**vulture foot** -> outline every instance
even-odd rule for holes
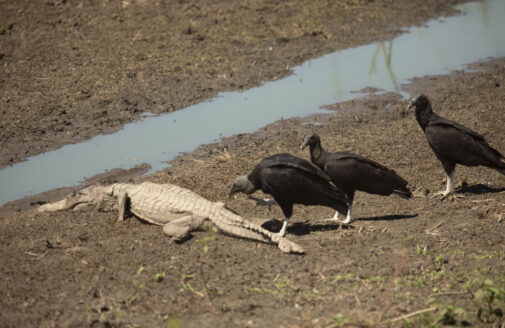
[[[353,222],[352,218],[349,217],[343,220],[342,220],[338,218],[332,217],[333,218],[329,218],[321,220],[321,221],[325,222],[329,222],[339,224],[345,224],[343,225],[349,224]]]
[[[442,196],[440,197],[442,200],[445,199],[451,192],[449,191],[441,191],[436,193],[429,197],[431,198],[435,198],[439,196]]]
[[[349,217],[345,217],[347,218],[341,221],[340,222],[340,223],[345,224],[349,224],[353,222],[353,219],[352,218],[348,216]]]
[[[341,224],[350,224],[353,220],[351,214],[351,206],[349,206],[348,212],[346,217],[344,220],[340,220],[339,217],[339,213],[337,210],[335,213],[333,217],[334,218],[326,219],[326,221],[329,221]]]
[[[447,197],[447,199],[450,201],[459,201],[457,200],[462,199],[466,197],[463,195],[452,194]]]
[[[438,196],[442,196],[439,198],[442,200],[446,199],[450,201],[456,201],[466,197],[463,195],[459,195],[451,193],[442,192],[438,192],[431,196],[430,198],[434,198]]]

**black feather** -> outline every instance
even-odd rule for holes
[[[456,122],[441,117],[433,113],[431,105],[428,99],[425,95],[419,95],[412,100],[410,106],[415,108],[416,118],[426,136],[429,145],[437,157],[441,162],[446,173],[449,175],[454,171],[456,164],[468,166],[485,166],[496,170],[505,175],[505,163],[501,161],[504,158],[502,154],[488,144],[482,135]]]
[[[330,179],[327,174],[312,165],[307,161],[293,156],[289,154],[279,154],[264,159],[258,164],[248,176],[248,180],[257,188],[268,194],[272,195],[275,200],[280,206],[283,212],[286,217],[291,217],[292,213],[293,204],[314,205],[321,205],[329,207],[343,214],[347,213],[348,207],[348,199],[344,193],[336,187],[330,184]]]
[[[344,152],[327,152],[322,148],[319,136],[315,133],[306,137],[301,147],[309,145],[312,162],[324,171],[330,176],[332,182],[344,191],[352,202],[356,190],[387,196],[393,193],[397,194],[404,198],[411,198],[411,193],[407,186],[408,182],[403,179],[394,171],[376,162],[361,156],[355,154]]]

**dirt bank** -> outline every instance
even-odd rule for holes
[[[406,102],[392,93],[328,106],[336,110],[335,114],[277,121],[253,134],[238,135],[172,160],[173,167],[138,180],[177,184],[191,189],[212,200],[226,200],[230,184],[237,175],[247,173],[264,156],[284,151],[308,159],[308,153],[298,148],[305,134],[316,130],[327,149],[352,151],[371,158],[394,169],[409,181],[416,197],[408,201],[393,197],[382,197],[357,193],[353,214],[358,220],[349,227],[340,228],[320,220],[334,214],[328,208],[296,206],[288,232],[290,238],[303,246],[307,253],[301,256],[281,254],[275,247],[237,239],[210,232],[197,232],[191,240],[179,245],[174,244],[162,234],[161,229],[132,218],[120,224],[116,222],[116,213],[65,212],[49,214],[37,213],[34,208],[11,214],[0,220],[0,257],[1,261],[0,322],[7,327],[29,326],[38,327],[137,327],[154,326],[177,327],[335,327],[345,324],[374,325],[392,318],[392,326],[426,326],[447,323],[477,327],[492,326],[482,320],[496,320],[487,311],[501,308],[496,301],[472,297],[495,291],[497,297],[504,294],[505,246],[505,179],[496,172],[483,168],[458,168],[455,176],[456,198],[442,201],[428,196],[444,187],[442,167],[430,150],[413,116],[405,111]],[[483,133],[495,148],[505,151],[505,116],[504,97],[505,63],[503,59],[472,66],[483,71],[421,78],[405,88],[413,93],[423,92],[429,95],[437,112]],[[282,216],[281,210],[259,207],[242,195],[225,202],[231,209],[259,223]]]
[[[443,201],[428,196],[444,187],[442,168],[426,144],[423,134],[400,96],[390,93],[327,106],[336,113],[278,121],[252,134],[237,135],[171,160],[172,167],[146,177],[136,177],[145,167],[127,171],[113,171],[89,182],[144,181],[179,184],[215,201],[219,200],[245,217],[259,223],[282,216],[281,211],[257,206],[243,195],[227,200],[228,189],[236,175],[248,173],[262,157],[284,151],[308,159],[308,152],[298,149],[306,133],[317,131],[328,150],[347,150],[366,156],[392,168],[409,181],[416,196],[410,200],[357,193],[354,205],[355,224],[341,228],[321,220],[334,214],[328,208],[296,206],[288,234],[308,252],[302,256],[281,254],[275,247],[207,232],[196,232],[191,240],[177,246],[162,234],[161,229],[132,218],[117,224],[116,213],[82,212],[37,213],[37,203],[60,197],[67,189],[4,206],[0,221],[0,327],[336,327],[346,325],[375,326],[392,318],[391,326],[434,326],[441,323],[482,327],[501,323],[487,312],[500,309],[500,303],[484,297],[493,291],[498,299],[505,295],[505,178],[487,168],[457,168],[455,176],[456,197]],[[102,1],[76,2],[59,0],[42,2],[0,1],[0,40],[1,166],[65,142],[74,142],[115,128],[135,118],[145,109],[155,113],[177,109],[224,90],[246,87],[289,73],[286,69],[303,59],[335,49],[392,36],[403,25],[420,23],[430,17],[453,12],[443,1],[351,1],[331,3],[312,1],[302,8],[297,2],[250,2],[245,6],[232,2]],[[429,96],[436,112],[482,133],[494,147],[505,153],[505,58],[471,66],[481,71],[420,78],[403,87],[412,94],[423,92]]]
[[[246,2],[220,1],[149,1],[143,0],[107,1],[78,1],[56,0],[44,1],[0,1],[0,168],[38,153],[119,129],[123,124],[139,118],[142,112],[161,113],[173,111],[216,95],[220,91],[243,89],[289,74],[289,68],[307,59],[335,50],[389,38],[399,33],[401,27],[420,24],[430,18],[455,13],[451,6],[463,0],[442,1],[438,0],[420,1],[361,0],[330,2],[321,0],[308,2],[255,0]]]

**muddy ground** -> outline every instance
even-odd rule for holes
[[[307,1],[276,1],[138,0],[69,1],[65,0],[1,0],[0,9],[0,168],[38,153],[119,129],[123,124],[139,118],[142,112],[161,113],[177,110],[215,95],[219,92],[246,88],[289,74],[290,67],[327,52],[389,38],[401,32],[401,27],[424,23],[428,18],[456,13],[451,6],[464,0],[394,1],[389,0]]]
[[[192,239],[176,245],[156,227],[131,218],[119,225],[114,212],[64,212],[45,214],[36,212],[36,201],[54,199],[55,193],[8,208],[0,222],[0,275],[0,327],[149,327],[335,327],[345,325],[433,326],[439,324],[498,326],[504,321],[495,314],[505,310],[499,301],[505,299],[505,178],[490,169],[458,167],[455,176],[456,196],[442,201],[429,196],[443,188],[443,170],[428,146],[412,114],[405,110],[407,102],[395,94],[371,94],[367,98],[328,106],[334,114],[278,121],[252,134],[237,135],[174,159],[170,168],[146,177],[133,177],[126,172],[100,177],[101,181],[148,181],[179,184],[211,200],[225,201],[227,206],[259,224],[282,216],[281,210],[257,206],[243,195],[227,200],[228,190],[235,176],[249,172],[262,157],[284,151],[308,159],[308,151],[298,149],[305,133],[318,132],[327,150],[345,150],[364,155],[392,168],[408,180],[416,197],[410,200],[357,193],[354,207],[355,222],[346,228],[321,221],[334,213],[328,208],[296,206],[288,235],[306,250],[306,255],[288,255],[269,245],[228,237],[212,232],[195,232]],[[279,56],[250,67],[251,57],[246,62],[229,53],[224,56],[238,67],[234,84],[218,84],[219,78],[203,78],[199,69],[179,81],[175,109],[221,89],[252,85],[266,78],[281,76],[287,59],[290,66],[298,60],[337,47],[389,36],[401,25],[417,24],[428,17],[451,12],[445,4],[370,2],[338,2],[343,11],[319,18],[321,33],[306,33],[280,43]],[[495,148],[505,152],[505,59],[472,65],[477,72],[419,78],[403,88],[412,94],[422,92],[431,97],[435,111],[482,133]],[[120,42],[135,34],[133,26],[124,29],[114,24],[143,21],[148,12],[159,14],[162,2],[112,3],[54,1],[35,5],[28,1],[22,9],[4,1],[0,5],[12,11],[7,17],[13,21],[19,15],[41,15],[40,19],[21,20],[0,34],[2,46],[11,33],[42,38],[36,22],[82,18],[79,24],[66,27],[97,29],[93,24],[101,23],[111,32],[110,47],[134,52],[136,41]],[[67,99],[75,108],[75,123],[63,127],[92,134],[134,118],[136,113],[125,115],[118,105],[124,100],[114,87],[150,93],[150,98],[164,99],[158,72],[139,82],[117,79],[110,72],[98,91],[110,94],[110,108],[101,120],[89,120],[102,95],[98,92],[83,100]],[[230,3],[213,2],[224,22],[250,18],[257,30],[244,29],[246,34],[266,29],[255,38],[238,37],[243,44],[229,48],[265,58],[258,49],[279,37],[283,19],[273,19],[289,8],[296,19],[321,11],[300,8],[290,3],[251,3],[246,9]],[[47,103],[64,104],[60,98],[72,95],[64,73],[75,74],[64,67],[53,71],[48,67],[25,66],[60,82],[61,94],[46,82],[47,96],[27,96],[34,86],[27,72],[23,83],[13,83],[14,74],[2,75],[2,112],[16,112],[27,102],[35,113]],[[18,124],[26,129],[13,128],[14,116],[8,116],[1,130],[15,136],[1,140],[12,149],[25,138],[26,149],[57,146],[47,136],[35,137],[23,115]],[[208,14],[192,19],[192,29],[174,12],[168,22],[178,22],[196,45],[214,36],[200,20],[209,21]],[[88,39],[70,38],[60,23],[54,23],[54,38],[80,43],[85,59],[88,53],[106,51]],[[183,16],[205,6],[182,2],[173,5]],[[46,50],[30,54],[41,65],[57,55]],[[143,48],[160,41],[151,30],[143,30]],[[335,38],[341,33],[339,19],[354,27],[346,38]],[[268,20],[263,24],[242,12],[253,9]],[[32,115],[42,127],[51,113]],[[0,59],[21,69],[12,53]],[[139,110],[160,108],[150,103],[138,103]],[[12,101],[5,101],[5,86],[11,85]],[[194,91],[206,85],[214,86],[208,94]],[[347,16],[363,14],[365,18],[359,24]],[[89,63],[89,74],[102,74]],[[108,5],[123,14],[114,18]],[[12,161],[26,156],[17,152]],[[71,142],[81,137],[69,134]],[[199,32],[205,39],[195,41]]]

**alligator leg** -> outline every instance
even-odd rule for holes
[[[167,223],[163,227],[163,232],[167,235],[172,237],[177,242],[183,241],[187,239],[191,231],[194,231],[201,227],[206,218],[193,215],[187,215],[182,217],[181,217]]]
[[[104,194],[100,194],[97,199],[96,204],[94,208],[94,211],[103,211],[105,208],[107,204],[107,196]],[[76,209],[76,211],[79,207],[79,205],[78,205],[73,209]],[[85,204],[86,206],[88,205],[86,204]]]
[[[124,221],[126,212],[127,200],[127,195],[126,191],[123,190],[119,192],[118,196],[117,194],[118,212],[118,221],[120,222]]]

